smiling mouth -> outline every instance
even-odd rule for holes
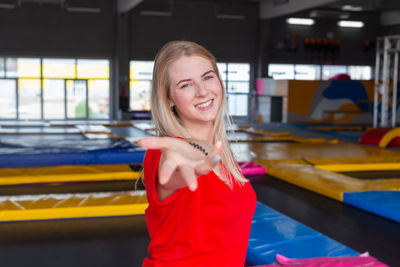
[[[212,104],[214,99],[210,99],[210,100],[206,102],[201,104],[195,105],[195,107],[200,108],[205,108],[211,105]]]

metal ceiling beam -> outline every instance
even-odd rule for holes
[[[118,13],[125,13],[129,11],[142,2],[144,0],[118,0]]]
[[[261,19],[268,19],[276,17],[283,16],[301,11],[307,9],[320,6],[323,6],[331,3],[338,2],[338,0],[289,0],[280,4],[276,1],[260,2],[260,13],[259,15]]]

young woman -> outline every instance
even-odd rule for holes
[[[155,60],[151,98],[152,117],[156,127],[157,137],[147,137],[140,140],[137,144],[148,149],[144,161],[144,178],[149,206],[146,211],[146,219],[151,242],[149,246],[149,257],[144,260],[143,266],[244,266],[252,217],[256,207],[256,197],[251,185],[243,176],[235,160],[226,137],[225,122],[230,122],[227,114],[226,95],[214,57],[203,47],[195,43],[186,41],[174,41],[166,44],[158,53]]]

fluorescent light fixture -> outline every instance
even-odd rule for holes
[[[68,12],[72,12],[89,13],[100,13],[101,11],[101,9],[100,8],[84,7],[79,7],[67,6],[66,9]]]
[[[147,16],[159,16],[164,17],[171,16],[172,14],[171,12],[161,11],[150,11],[144,10],[140,12],[140,15]]]
[[[0,4],[0,9],[14,9],[16,6],[13,4]]]
[[[353,21],[341,20],[340,21],[339,20],[337,24],[339,27],[343,27],[358,28],[362,28],[364,25],[365,24],[361,21]]]
[[[286,21],[288,24],[301,25],[312,25],[314,24],[314,20],[313,19],[301,18],[287,18]]]
[[[350,11],[361,11],[364,9],[360,6],[344,5],[343,5],[341,9],[343,10]]]
[[[245,20],[246,18],[246,16],[245,15],[241,15],[225,14],[218,14],[215,16],[219,19],[226,19],[241,20]]]

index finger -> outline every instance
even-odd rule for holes
[[[150,137],[146,137],[142,138],[136,142],[137,145],[144,148],[151,149],[157,149],[164,150],[170,148],[172,144],[171,139],[172,138],[166,137],[156,137],[152,136]]]

